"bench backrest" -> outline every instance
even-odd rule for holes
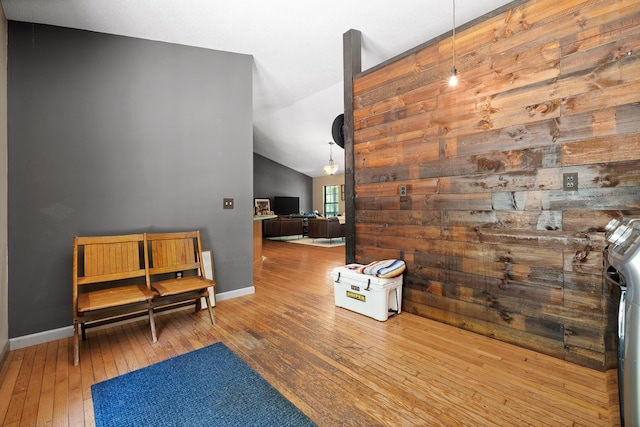
[[[122,280],[139,277],[146,277],[146,267],[148,263],[146,244],[143,234],[134,234],[130,235],[80,237],[74,237],[73,258],[73,298],[74,308],[77,307],[77,297],[80,286],[98,283],[116,282]],[[145,282],[149,287],[148,278]]]
[[[201,256],[202,251],[200,235],[200,231],[189,231],[191,232],[167,233],[146,233],[146,240],[149,252],[149,271],[150,275],[180,272],[195,270],[198,275],[202,275]]]

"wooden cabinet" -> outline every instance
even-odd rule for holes
[[[253,262],[255,263],[262,260],[262,249],[263,227],[263,222],[277,217],[275,216],[254,216],[253,223]]]

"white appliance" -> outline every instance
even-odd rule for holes
[[[619,286],[621,291],[621,295],[618,316],[618,376],[620,403],[621,425],[634,426],[640,425],[640,367],[638,359],[640,355],[640,218],[634,217],[624,217],[611,220],[607,226],[606,239],[609,244],[604,251],[604,277],[606,282]]]

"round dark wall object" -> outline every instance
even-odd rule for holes
[[[332,136],[335,143],[342,148],[344,148],[344,114],[339,114],[334,120],[332,126]]]

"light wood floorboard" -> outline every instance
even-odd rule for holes
[[[146,319],[88,330],[88,341],[80,342],[80,366],[74,367],[72,338],[52,342],[10,352],[0,372],[0,426],[51,425],[94,426],[90,386],[96,383],[217,342],[222,341],[320,426],[619,426],[616,371],[602,373],[403,312],[383,323],[335,306],[330,270],[344,263],[344,247],[321,248],[264,240],[264,260],[254,271],[255,294],[220,302],[215,309],[216,327],[211,326],[206,310],[196,313],[189,309],[156,315],[159,343],[152,343]]]

